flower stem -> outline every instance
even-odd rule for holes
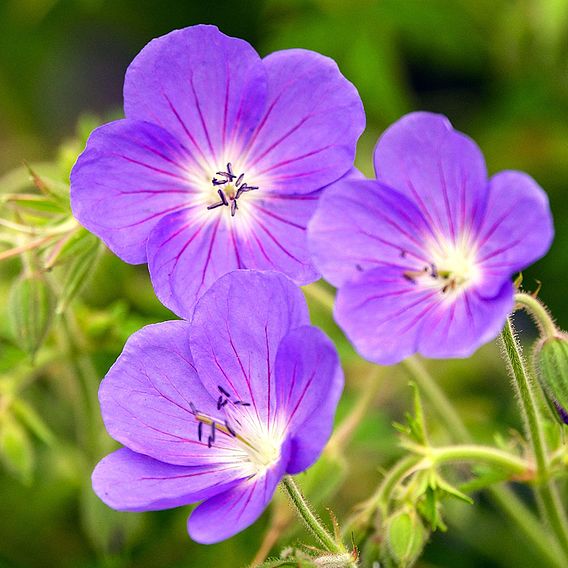
[[[285,475],[282,480],[282,485],[296,509],[298,514],[308,528],[314,535],[325,549],[330,552],[336,554],[345,554],[346,550],[344,546],[336,541],[336,540],[328,531],[314,512],[294,480],[290,475]]]
[[[568,564],[568,524],[555,486],[550,479],[548,454],[544,435],[542,422],[537,409],[535,388],[526,370],[519,345],[514,334],[514,328],[509,318],[506,323],[501,335],[505,354],[513,379],[513,383],[522,412],[526,430],[533,452],[536,466],[537,480],[536,490],[542,514],[554,533],[566,557],[566,561]]]
[[[510,453],[488,446],[467,444],[465,445],[453,445],[435,448],[426,447],[418,449],[418,453],[407,456],[399,461],[389,472],[384,479],[373,499],[375,506],[380,507],[384,514],[388,514],[387,507],[391,500],[391,496],[397,485],[410,475],[418,471],[449,463],[472,462],[479,462],[505,469],[514,474],[520,475],[524,474],[531,468],[526,461]]]
[[[479,462],[506,469],[512,473],[520,475],[525,474],[530,470],[530,464],[525,460],[508,452],[491,447],[482,445],[467,444],[465,445],[455,445],[433,448],[429,448],[426,457],[430,459],[435,465],[452,462]]]
[[[551,316],[545,306],[536,298],[526,293],[518,293],[514,295],[516,304],[527,311],[533,318],[539,327],[541,332],[545,338],[552,337],[557,334],[557,329]]]

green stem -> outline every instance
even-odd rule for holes
[[[557,335],[557,330],[553,320],[545,306],[536,298],[526,293],[518,293],[514,295],[516,304],[527,311],[533,318],[539,327],[545,338],[552,337]]]
[[[525,474],[530,467],[525,460],[507,452],[487,446],[467,444],[465,445],[456,445],[434,448],[417,448],[420,453],[410,455],[402,459],[388,472],[371,501],[372,505],[369,512],[371,515],[378,506],[384,514],[388,514],[388,504],[392,499],[392,493],[405,478],[418,471],[449,463],[464,462],[480,462],[505,469],[514,474],[520,475]]]
[[[388,505],[391,499],[391,495],[398,485],[407,477],[420,469],[419,465],[423,458],[418,455],[413,454],[404,457],[395,464],[387,473],[375,494],[370,500],[371,506],[369,510],[369,516],[373,515],[376,509],[380,508],[385,518],[388,513]]]
[[[443,421],[455,440],[462,442],[467,442],[471,441],[471,437],[459,415],[453,406],[437,383],[431,376],[418,358],[413,356],[401,361],[401,365],[407,371],[416,382],[423,393],[430,402],[438,416]]]
[[[480,462],[509,470],[511,473],[519,475],[524,474],[531,468],[527,461],[508,452],[488,446],[468,444],[466,445],[456,445],[434,448],[429,448],[426,457],[430,459],[434,465],[440,465],[444,463],[459,462]]]
[[[514,335],[514,329],[511,322],[508,318],[501,335],[507,360],[513,379],[513,383],[522,412],[528,437],[533,451],[536,466],[537,478],[536,489],[542,514],[554,533],[564,553],[568,564],[568,524],[555,486],[550,479],[549,472],[548,454],[542,424],[537,409],[535,388],[525,368],[519,345]]]
[[[347,553],[345,547],[341,544],[337,542],[320,521],[303,495],[300,489],[294,480],[290,475],[285,475],[282,480],[282,485],[296,509],[297,512],[308,528],[325,548],[329,552],[342,555]]]

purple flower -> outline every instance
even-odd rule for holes
[[[307,250],[305,225],[314,212],[320,189],[345,175],[353,165],[356,143],[364,127],[364,113],[359,96],[331,59],[302,49],[280,51],[261,59],[248,42],[223,35],[216,27],[201,25],[175,31],[149,43],[127,69],[124,90],[125,118],[96,129],[71,173],[72,212],[85,227],[102,238],[112,251],[128,263],[148,263],[152,281],[159,300],[179,315],[189,317],[196,300],[218,277],[239,267],[282,271],[300,285],[318,279]]]
[[[128,511],[158,510],[203,501],[192,514],[187,527],[192,538],[204,544],[224,540],[252,524],[265,509],[282,475],[299,473],[315,462],[331,433],[334,414],[343,386],[343,376],[334,346],[320,330],[311,326],[303,294],[287,277],[275,272],[235,271],[220,278],[198,301],[192,323],[172,321],[145,327],[129,339],[121,355],[101,384],[99,395],[104,422],[111,436],[126,446],[104,458],[93,472],[93,487],[98,496],[112,508]]]
[[[406,115],[386,131],[377,144],[374,157],[377,181],[344,180],[324,193],[309,227],[310,244],[315,265],[332,284],[339,288],[335,310],[335,318],[361,354],[368,359],[383,364],[395,363],[416,352],[433,358],[466,357],[498,334],[513,306],[512,275],[543,256],[550,246],[553,236],[552,220],[546,195],[533,179],[521,172],[502,171],[488,180],[483,156],[474,142],[454,129],[445,117],[423,112]]]

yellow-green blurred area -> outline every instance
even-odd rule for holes
[[[129,62],[148,41],[171,30],[199,23],[215,23],[224,33],[246,39],[263,55],[275,50],[298,47],[312,49],[333,57],[361,94],[367,115],[367,129],[359,144],[357,166],[372,177],[372,149],[381,132],[404,113],[418,109],[443,113],[461,130],[476,140],[485,154],[490,174],[503,169],[521,169],[532,175],[549,194],[557,233],[550,254],[524,273],[524,287],[531,292],[542,281],[540,296],[563,327],[568,326],[567,281],[568,239],[568,0],[155,0],[0,0],[0,176],[27,162],[41,163],[59,159],[59,175],[64,178],[81,144],[73,141],[79,122],[83,128],[121,115],[122,80]],[[20,378],[26,385],[20,396],[48,428],[49,434],[27,424],[20,438],[24,465],[16,472],[0,465],[0,568],[87,567],[246,567],[263,545],[274,555],[289,544],[314,542],[288,514],[283,497],[253,527],[227,542],[203,547],[188,540],[185,523],[189,509],[142,514],[112,513],[91,493],[89,475],[96,460],[113,448],[100,422],[96,397],[97,386],[130,334],[143,325],[173,317],[155,299],[145,267],[130,267],[105,251],[86,289],[75,300],[65,321],[58,315],[34,364],[16,347],[6,322],[4,300],[0,304],[0,385]],[[407,378],[399,368],[385,368],[373,379],[373,368],[355,355],[323,306],[311,298],[312,320],[337,341],[348,381],[339,411],[338,422],[349,419],[372,379],[382,381],[375,402],[339,455],[327,455],[316,471],[297,477],[327,521],[326,507],[333,509],[340,522],[378,486],[382,473],[401,453],[392,421],[400,421],[412,402]],[[475,505],[448,502],[445,514],[448,531],[433,534],[418,567],[542,567],[526,541],[483,493],[475,493]],[[491,443],[522,427],[497,345],[488,345],[468,361],[433,361],[428,365],[479,442]],[[22,267],[18,258],[0,262],[0,296],[4,299]],[[435,443],[449,440],[426,404],[428,423]],[[58,356],[71,353],[64,337],[78,337],[73,365]],[[525,318],[517,319],[527,341],[535,331]],[[2,181],[22,178],[21,170]],[[0,421],[5,411],[0,390]],[[469,470],[458,470],[465,480]]]

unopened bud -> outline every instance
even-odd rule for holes
[[[560,331],[557,335],[543,339],[537,344],[534,354],[534,362],[538,378],[548,401],[555,415],[561,423],[568,424],[568,336]]]
[[[386,527],[387,552],[397,567],[405,568],[413,565],[419,557],[427,540],[427,533],[418,514],[413,511],[402,511],[396,513],[387,520]]]
[[[43,275],[36,273],[24,275],[15,281],[10,291],[8,305],[8,315],[16,340],[22,349],[33,356],[41,345],[50,325],[55,305],[53,293]]]

